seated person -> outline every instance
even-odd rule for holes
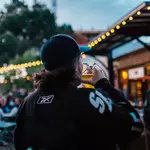
[[[7,114],[4,110],[6,110],[2,108],[4,107],[1,108],[3,109],[0,109],[0,116],[3,117],[15,117],[17,113],[19,106],[21,102],[19,98],[17,96],[14,101],[15,102],[10,101],[9,105],[12,106],[13,106],[11,110],[11,112],[10,110]],[[4,101],[3,105],[6,103]],[[7,106],[4,106],[5,109],[6,107]],[[11,103],[12,103],[12,104],[11,105]]]

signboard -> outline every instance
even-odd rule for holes
[[[140,40],[145,43],[148,44],[150,44],[150,36],[143,36],[139,38],[141,39]]]
[[[129,69],[128,71],[129,79],[135,79],[144,77],[144,73],[145,75],[144,71],[144,67],[138,67],[140,68]]]

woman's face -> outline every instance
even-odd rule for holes
[[[16,98],[15,100],[15,104],[18,105],[20,105],[20,101],[19,98]]]
[[[2,98],[0,102],[2,107],[6,105],[7,100]]]

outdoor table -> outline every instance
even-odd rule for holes
[[[17,124],[14,122],[8,122],[0,121],[0,130],[2,130],[12,127],[13,127]]]
[[[15,122],[16,116],[4,116],[3,119],[4,122],[9,122],[10,123]]]
[[[11,128],[15,127],[16,125],[16,123],[14,122],[10,122],[0,121],[0,138],[3,138],[6,132],[7,133],[9,132],[7,131]]]

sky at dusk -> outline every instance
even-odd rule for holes
[[[120,18],[138,5],[144,1],[142,0],[57,0],[57,20],[58,24],[68,23],[71,24],[74,30],[84,29],[88,30],[93,28],[97,30],[103,30],[109,27],[110,26]],[[38,2],[41,2],[45,4],[50,8],[51,8],[51,0],[38,0]],[[4,3],[8,3],[12,0],[0,0],[0,9],[4,9]],[[31,6],[32,5],[34,0],[23,0]],[[146,0],[149,1],[150,1],[150,0]]]

